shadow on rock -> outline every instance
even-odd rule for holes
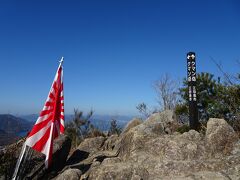
[[[88,157],[90,153],[88,152],[77,149],[78,150],[75,150],[68,160],[67,159],[66,166],[69,165],[77,163],[84,160],[84,159],[88,158]]]

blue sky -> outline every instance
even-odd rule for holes
[[[136,105],[144,101],[150,106],[156,106],[155,93],[151,84],[162,75],[167,72],[174,78],[182,80],[186,75],[186,52],[195,51],[197,55],[197,72],[209,72],[219,75],[220,73],[216,67],[211,61],[210,56],[221,63],[226,71],[232,73],[240,72],[236,62],[240,57],[240,3],[236,0],[180,0],[136,1],[130,0],[112,1],[50,0],[20,1],[0,0],[0,68],[0,113],[24,114],[37,113],[41,110],[47,95],[58,65],[61,56],[65,56],[64,69],[65,107],[67,113],[72,113],[74,107],[87,112],[92,107],[97,114],[107,114],[120,115],[136,114]]]

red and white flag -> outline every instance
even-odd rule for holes
[[[52,85],[48,96],[42,111],[31,131],[28,135],[26,141],[26,145],[46,155],[45,164],[47,168],[48,168],[51,162],[52,157],[53,145],[53,140],[61,134],[63,134],[64,130],[64,107],[63,84],[63,68],[62,66],[63,58],[62,58],[56,74]]]

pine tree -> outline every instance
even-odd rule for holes
[[[227,120],[229,120],[239,113],[240,95],[240,85],[231,85],[224,83],[222,83],[220,78],[215,79],[213,74],[207,73],[201,73],[197,75],[197,83],[196,87],[197,91],[197,96],[199,115],[201,120],[207,120],[212,117],[219,118],[224,118]],[[177,106],[176,111],[179,114],[181,114],[181,111],[188,109],[188,83],[186,79],[184,79],[183,86],[184,87],[180,89],[180,93],[184,101],[181,105]]]
[[[117,124],[117,120],[116,119],[112,119],[111,121],[110,128],[108,133],[109,135],[118,134],[118,136],[121,132],[121,128],[119,128]]]

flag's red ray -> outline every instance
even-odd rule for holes
[[[50,133],[50,131],[51,127],[50,126],[40,140],[38,140],[34,146],[31,147],[37,151],[41,152],[44,147],[43,144],[45,145],[49,137]]]
[[[50,115],[47,119],[39,123],[34,125],[31,131],[28,136],[29,137],[33,135],[43,128],[52,120],[52,116]]]

